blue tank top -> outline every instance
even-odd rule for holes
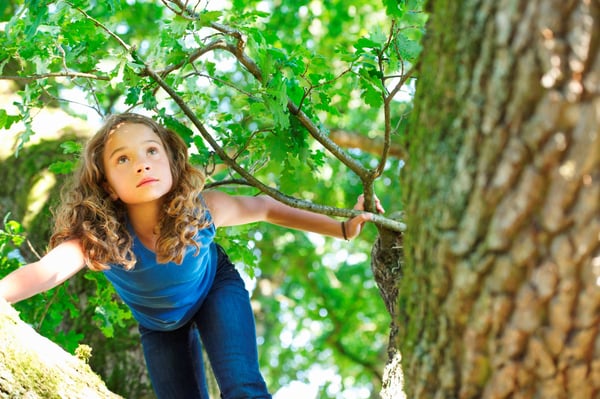
[[[144,246],[130,227],[134,239],[132,248],[137,260],[133,269],[127,271],[121,265],[111,265],[110,269],[104,271],[105,276],[112,284],[118,294],[131,310],[134,317],[141,325],[152,330],[167,331],[176,329],[188,322],[200,307],[212,285],[216,271],[217,257],[216,245],[213,241],[215,234],[215,228],[213,222],[207,227],[198,231],[195,239],[200,245],[199,254],[195,254],[196,250],[195,246],[188,246],[182,264],[178,265],[173,262],[164,264],[157,263],[155,253]],[[206,217],[211,220],[210,214],[206,211]]]

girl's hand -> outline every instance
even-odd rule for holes
[[[363,210],[364,212],[364,204],[365,200],[364,198],[364,194],[362,194],[357,198],[357,202],[355,205],[353,209],[358,210]],[[374,196],[376,209],[378,213],[384,213],[385,211],[380,202],[380,201],[377,196]]]
[[[343,228],[345,229],[346,237],[348,240],[352,239],[359,235],[363,227],[365,222],[372,220],[372,213],[363,213],[344,222]],[[361,194],[358,198],[356,203],[353,209],[364,211],[364,194]],[[375,203],[376,209],[378,213],[383,213],[384,209],[381,204],[379,199],[375,195]]]

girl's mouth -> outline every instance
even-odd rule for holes
[[[157,179],[153,178],[144,178],[138,183],[136,187],[140,187],[147,184],[158,181]]]

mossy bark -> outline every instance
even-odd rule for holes
[[[29,325],[21,321],[16,311],[6,302],[0,299],[0,398],[12,398],[45,399],[54,398],[58,399],[77,398],[93,399],[98,398],[122,398],[108,390],[98,375],[93,372],[85,360],[71,355],[49,340],[36,333]]]
[[[600,4],[596,1],[489,0],[455,1],[429,1],[430,18],[419,75],[412,131],[406,140],[409,156],[402,178],[407,229],[404,236],[405,265],[399,286],[398,349],[402,356],[406,395],[411,398],[598,398],[600,394],[600,201],[600,52]]]

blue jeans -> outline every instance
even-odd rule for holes
[[[202,306],[189,323],[177,330],[165,332],[150,330],[140,325],[141,339],[149,375],[156,394],[159,399],[209,399],[203,365],[202,344],[208,356],[220,389],[222,398],[271,398],[259,369],[254,318],[250,304],[249,295],[239,274],[223,250],[218,246],[219,253],[217,270],[214,283]]]

